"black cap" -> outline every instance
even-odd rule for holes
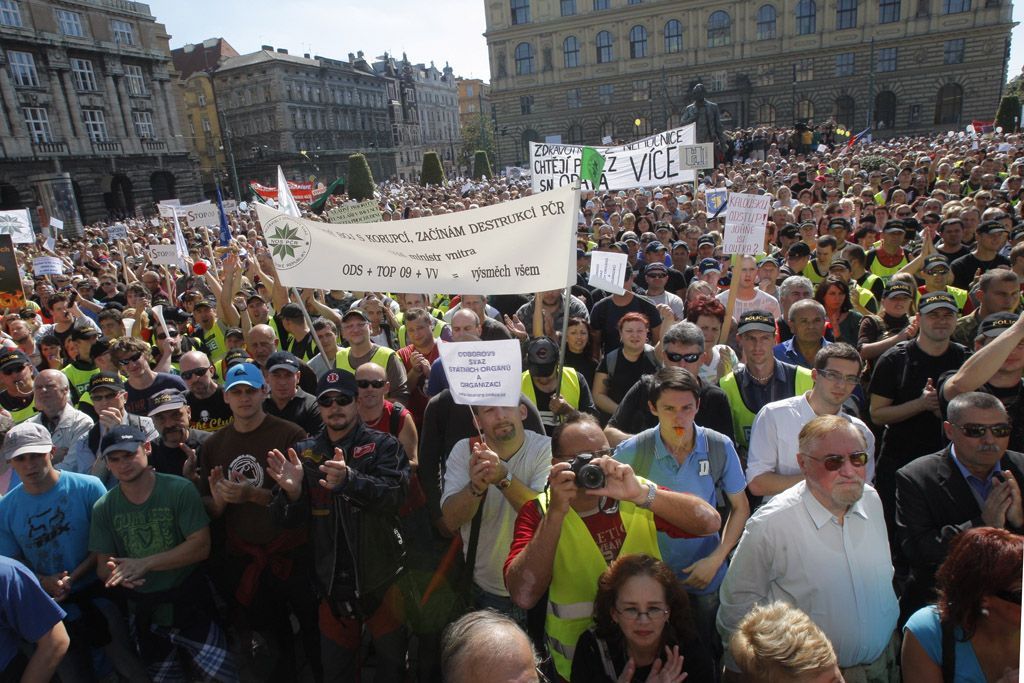
[[[101,372],[91,376],[88,387],[90,395],[99,389],[108,388],[116,392],[125,391],[125,386],[124,381],[118,373],[108,372]]]
[[[712,247],[717,246],[715,241],[713,237],[707,235],[700,237],[697,241],[697,246],[699,247],[705,244],[711,245]]]
[[[358,388],[354,375],[344,370],[336,369],[331,369],[319,380],[316,389],[316,393],[317,397],[322,397],[325,393],[337,392],[350,397],[355,397],[358,392]]]
[[[188,403],[184,393],[176,389],[170,388],[156,393],[150,399],[148,406],[149,409],[147,415],[151,417],[162,412],[179,409],[188,405]]]
[[[278,351],[271,354],[268,358],[265,365],[268,373],[277,370],[288,370],[294,372],[299,372],[301,368],[300,360],[293,354],[287,351]]]
[[[851,230],[851,224],[849,220],[845,218],[841,217],[835,217],[828,221],[828,229],[837,228],[841,228],[847,231]]]
[[[100,455],[106,457],[111,453],[119,451],[134,452],[143,444],[147,442],[146,434],[138,427],[128,424],[115,426],[100,439]]]
[[[645,253],[648,253],[658,251],[665,251],[666,249],[664,245],[660,241],[656,240],[647,244],[645,248]]]
[[[804,242],[801,241],[791,244],[787,252],[787,256],[793,258],[797,258],[805,256],[810,256],[810,247]]]
[[[342,317],[343,322],[348,318],[354,315],[361,317],[365,321],[369,322],[369,319],[365,312],[361,309],[356,307],[353,307],[346,311]]]
[[[916,292],[909,284],[901,282],[890,282],[885,288],[883,294],[883,298],[888,298],[894,296],[906,296],[912,298]]]
[[[70,333],[71,340],[83,340],[100,336],[100,331],[89,325],[81,325],[77,324],[72,326]]]
[[[894,219],[886,222],[883,229],[883,232],[898,232],[905,233],[907,229],[903,220]]]
[[[760,310],[751,310],[741,315],[737,327],[737,334],[740,334],[751,331],[763,331],[775,334],[776,330],[774,317],[768,311]]]
[[[921,296],[918,305],[918,309],[921,314],[926,314],[936,309],[945,308],[956,313],[960,310],[955,298],[947,292],[937,292],[939,291],[925,294]]]
[[[789,238],[795,239],[799,237],[799,227],[793,223],[789,223],[779,230],[779,236]]]
[[[245,350],[241,349],[232,349],[226,353],[224,359],[225,369],[229,368],[236,364],[243,362],[250,362],[251,358]]]
[[[7,350],[0,353],[0,371],[16,365],[30,365],[30,359],[21,350]]]
[[[848,259],[844,258],[833,258],[829,265],[829,271],[839,268],[844,268],[848,270],[852,270],[851,265]]]
[[[1008,231],[1001,221],[995,220],[991,220],[983,222],[979,225],[976,231],[979,234],[989,234],[999,232],[1007,233]]]
[[[539,337],[530,341],[526,347],[527,368],[534,374],[541,377],[546,377],[552,374],[557,367],[559,356],[559,347],[553,340],[547,337]]]
[[[101,336],[94,342],[90,349],[89,356],[90,354],[90,359],[94,359],[101,355],[109,352],[111,347],[111,342],[107,337]]]
[[[230,328],[225,331],[225,339],[234,338],[244,339],[244,335],[241,329],[237,328]]]
[[[216,308],[216,300],[211,298],[201,298],[195,302],[194,306],[195,310],[201,307],[205,307]]]
[[[926,272],[937,266],[941,266],[950,271],[950,265],[948,260],[944,255],[938,254],[932,254],[924,259],[922,269]]]
[[[976,337],[995,337],[1013,325],[1020,318],[1017,314],[1006,312],[992,314],[983,319],[980,324]]]

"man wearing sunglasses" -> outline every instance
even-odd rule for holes
[[[1024,483],[1024,454],[1007,448],[1011,433],[1010,418],[997,397],[989,393],[969,392],[957,396],[950,401],[943,430],[952,443],[942,451],[921,457],[900,469],[896,475],[896,518],[899,547],[910,567],[910,577],[901,599],[901,612],[904,618],[933,600],[936,570],[946,557],[949,543],[955,536],[973,527],[986,526],[1006,529],[1017,534],[1024,534],[1024,508],[1022,504],[1021,487]]]
[[[405,545],[399,530],[398,511],[405,500],[410,471],[407,455],[396,437],[368,428],[361,419],[355,402],[358,391],[356,378],[347,371],[332,369],[318,383],[316,397],[324,428],[316,437],[302,440],[291,448],[274,450],[267,454],[267,475],[281,487],[269,507],[275,521],[311,533],[314,557],[312,571],[319,602],[320,656],[324,680],[352,680],[357,671],[363,624],[368,627],[376,652],[375,678],[396,682],[404,679],[407,637],[397,580],[403,568]]]
[[[150,367],[151,349],[150,345],[141,339],[134,337],[123,337],[115,340],[111,346],[111,352],[120,372],[128,377],[126,410],[137,415],[146,415],[149,409],[149,402],[152,396],[160,391],[172,388],[184,392],[187,388],[185,384],[179,377],[168,373],[156,372]]]
[[[215,372],[208,357],[202,351],[191,351],[182,355],[179,365],[181,378],[189,388],[185,395],[191,414],[190,429],[208,432],[215,432],[226,426],[231,420],[231,412],[224,400],[223,390],[215,378]]]
[[[0,353],[0,407],[9,412],[16,424],[26,421],[36,414],[37,410],[34,403],[34,380],[37,373],[29,358],[21,350],[6,350]]]
[[[356,404],[361,419],[369,428],[394,435],[399,440],[405,450],[412,469],[417,470],[418,434],[412,413],[401,403],[389,401],[386,397],[390,389],[385,370],[374,363],[365,363],[358,368],[355,374],[358,391]]]
[[[304,391],[299,386],[301,362],[295,355],[287,351],[277,351],[269,357],[264,370],[270,390],[263,409],[269,414],[292,422],[305,429],[307,435],[313,436],[319,433],[323,426],[314,396]]]
[[[871,486],[866,484],[867,445],[859,429],[841,416],[827,415],[816,417],[800,430],[797,460],[804,479],[779,494],[753,514],[736,549],[720,592],[721,603],[716,624],[724,642],[728,642],[742,619],[754,605],[783,600],[812,616],[834,646],[845,680],[868,681],[898,681],[896,640],[893,635],[900,612],[892,583],[894,574],[880,498]],[[726,665],[730,673],[740,671],[727,652]]]

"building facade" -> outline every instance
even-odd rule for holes
[[[0,120],[0,209],[34,207],[40,200],[34,178],[67,174],[74,191],[74,202],[84,223],[139,213],[155,213],[153,202],[178,197],[184,204],[199,199],[199,184],[182,132],[172,87],[174,76],[165,27],[157,22],[146,4],[121,0],[76,0],[48,1],[0,0],[0,92],[4,113]]]
[[[222,120],[224,138],[230,140],[243,193],[249,180],[276,185],[278,164],[290,180],[308,180],[311,176],[327,184],[347,173],[348,155],[364,152],[375,178],[384,178],[396,174],[395,143],[391,134],[387,80],[373,71],[361,53],[350,54],[347,62],[319,56],[290,55],[286,49],[264,46],[260,51],[225,59],[214,73],[213,83]]]
[[[695,83],[704,82],[708,99],[718,103],[727,129],[761,125],[792,126],[798,119],[820,124],[832,117],[839,125],[858,131],[871,126],[876,137],[957,129],[974,119],[993,120],[1005,79],[1013,10],[1009,0],[766,0],[751,2],[712,0],[685,3],[669,0],[507,0],[485,3],[487,34],[500,166],[528,161],[528,142],[556,136],[564,143],[599,144],[604,137],[629,140],[677,125]]]

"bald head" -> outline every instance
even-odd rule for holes
[[[246,349],[252,358],[262,366],[273,352],[277,349],[278,338],[274,330],[268,325],[260,324],[251,328],[246,338]]]
[[[452,340],[458,342],[479,340],[482,334],[482,328],[480,319],[474,311],[467,309],[461,309],[454,314],[450,325],[452,333]]]

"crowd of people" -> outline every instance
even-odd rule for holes
[[[793,143],[777,130],[740,134],[727,163],[686,185],[582,192],[577,221],[577,283],[570,290],[488,296],[469,291],[432,294],[283,288],[253,210],[230,216],[231,241],[221,245],[219,228],[183,227],[190,254],[182,268],[156,264],[148,246],[174,243],[174,226],[157,218],[122,221],[129,237],[113,240],[104,222],[86,226],[82,237],[14,246],[23,268],[39,255],[58,256],[64,274],[23,278],[24,291],[5,293],[0,350],[0,681],[186,680],[433,681],[868,682],[1019,681],[1024,471],[1024,217],[1021,212],[1024,138],[998,134],[904,138],[832,148]],[[449,389],[438,345],[503,339],[521,342],[524,370],[518,407],[459,405]],[[496,179],[426,188],[391,180],[378,185],[378,204],[385,222],[462,211],[530,195],[529,183]],[[704,192],[719,187],[773,197],[762,252],[742,257],[722,253],[729,210],[709,211]],[[593,251],[620,251],[628,257],[621,295],[588,284]]]

